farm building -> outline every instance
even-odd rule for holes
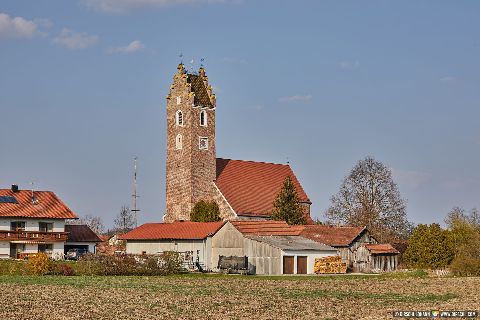
[[[392,271],[397,268],[399,252],[389,244],[378,244],[377,240],[370,234],[366,227],[335,226],[325,225],[305,225],[301,235],[315,241],[329,245],[337,249],[343,261],[347,263],[348,268],[356,272],[370,272],[374,269],[384,271]]]
[[[96,247],[98,243],[102,242],[98,235],[94,232],[86,225],[65,225],[65,232],[68,232],[68,236],[64,248],[65,253],[71,249],[76,249],[87,250],[85,252],[96,253]]]
[[[359,247],[355,252],[354,256],[353,271],[356,272],[388,272],[396,270],[398,264],[398,260],[399,252],[394,247],[389,244],[367,244]]]
[[[170,223],[146,223],[119,237],[120,240],[126,240],[126,252],[129,254],[157,254],[168,251],[172,251],[179,252],[183,257],[187,265],[192,266],[197,262],[203,268],[207,270],[212,269],[211,260],[211,246],[212,236],[223,226],[224,222],[204,222],[177,221]]]
[[[248,272],[252,274],[269,274],[273,275],[284,274],[313,274],[315,259],[328,256],[333,256],[338,254],[336,249],[330,246],[316,242],[300,236],[303,226],[290,226],[284,221],[237,220],[228,222],[212,237],[212,266],[218,265],[219,257],[248,257]]]

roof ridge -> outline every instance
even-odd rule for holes
[[[243,162],[260,163],[264,164],[277,165],[282,166],[286,166],[290,167],[290,165],[288,164],[286,164],[271,162],[262,161],[248,160],[232,159],[228,158],[217,158],[215,159],[222,160],[234,161]]]

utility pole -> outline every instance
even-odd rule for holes
[[[133,185],[134,191],[132,196],[133,198],[133,208],[131,211],[134,213],[135,227],[138,227],[138,218],[137,214],[141,210],[137,209],[137,198],[139,197],[137,194],[137,161],[138,157],[136,155],[134,158],[134,181]]]

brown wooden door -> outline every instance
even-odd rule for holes
[[[297,274],[307,274],[307,256],[297,256]]]
[[[294,257],[292,256],[283,256],[283,274],[293,274],[294,272]]]

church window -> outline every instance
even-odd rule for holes
[[[176,125],[181,126],[183,126],[184,122],[182,110],[181,112],[180,110],[176,112]]]
[[[181,97],[176,97],[176,101],[177,105],[181,104]]]
[[[203,109],[200,113],[200,125],[203,126],[207,126],[207,112],[204,110]]]
[[[182,143],[183,145],[182,139],[182,135],[180,134],[179,133],[176,137],[176,149],[178,150],[182,149]]]
[[[202,150],[208,150],[208,137],[199,137],[199,149]]]

